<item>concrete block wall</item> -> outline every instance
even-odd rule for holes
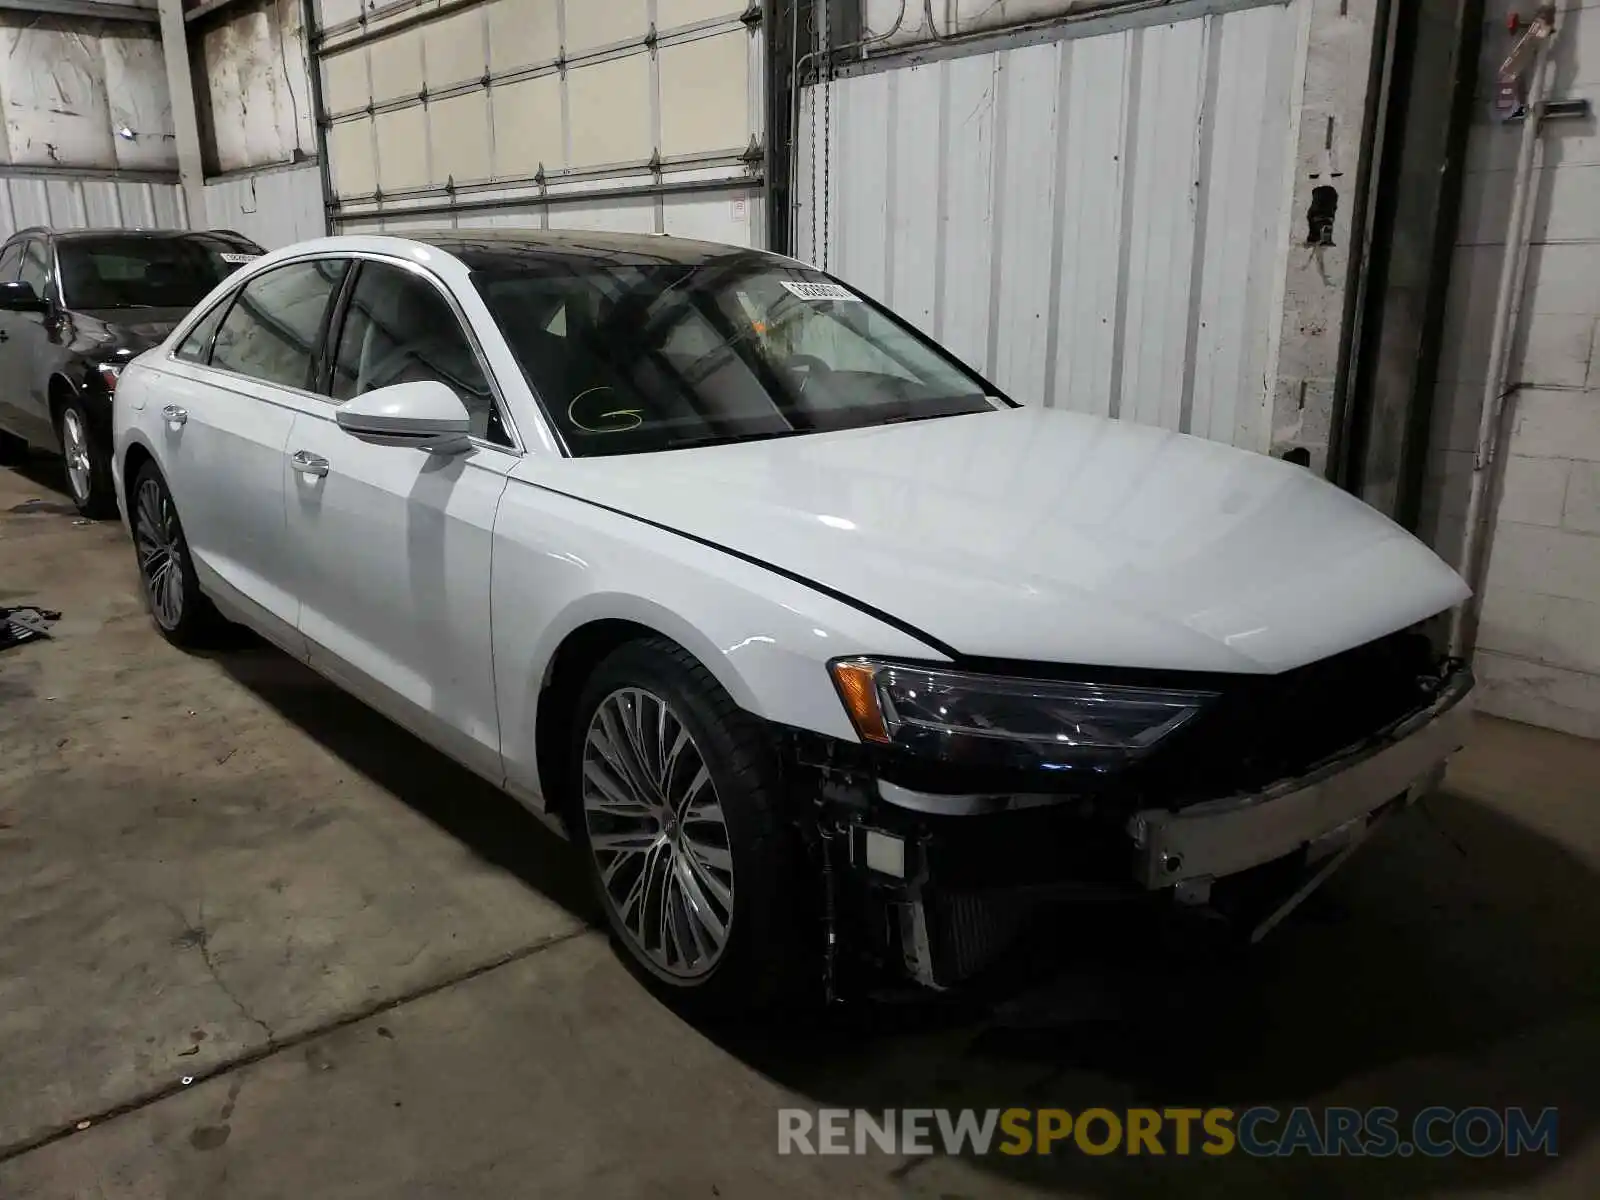
[[[1512,358],[1512,379],[1518,386],[1495,513],[1475,665],[1482,683],[1480,705],[1494,714],[1600,739],[1600,131],[1592,119],[1548,124],[1534,190],[1533,242]],[[1458,557],[1520,126],[1498,124],[1491,109],[1495,71],[1509,47],[1505,0],[1490,0],[1477,106],[1469,147],[1458,243],[1452,270],[1429,459],[1429,479],[1421,532],[1453,562]],[[1586,96],[1600,107],[1600,0],[1566,5],[1555,59],[1554,98]]]

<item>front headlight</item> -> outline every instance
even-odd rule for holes
[[[862,740],[961,763],[1065,769],[1079,767],[1104,769],[1141,757],[1199,713],[1215,693],[982,675],[854,658],[828,664],[842,700]]]

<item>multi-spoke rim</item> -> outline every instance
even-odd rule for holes
[[[87,499],[90,487],[91,467],[88,438],[80,416],[73,408],[67,408],[62,417],[63,449],[69,482],[74,498],[81,502]]]
[[[588,836],[608,904],[634,948],[656,972],[680,980],[701,977],[716,967],[727,943],[733,916],[734,882],[731,849],[722,807],[704,757],[686,727],[662,698],[639,687],[614,690],[599,704],[586,733],[582,767],[582,798]]]
[[[182,551],[176,512],[169,497],[156,479],[147,478],[139,486],[136,502],[134,533],[141,574],[153,614],[160,625],[167,630],[175,628],[183,616]]]

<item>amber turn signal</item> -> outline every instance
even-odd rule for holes
[[[864,740],[882,743],[890,742],[874,683],[876,667],[870,663],[846,660],[829,664],[842,700],[858,733]]]

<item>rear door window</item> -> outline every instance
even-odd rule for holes
[[[271,384],[310,391],[313,381],[313,365],[326,323],[327,312],[349,263],[343,258],[299,262],[272,269],[248,281],[218,327],[210,365]]]

